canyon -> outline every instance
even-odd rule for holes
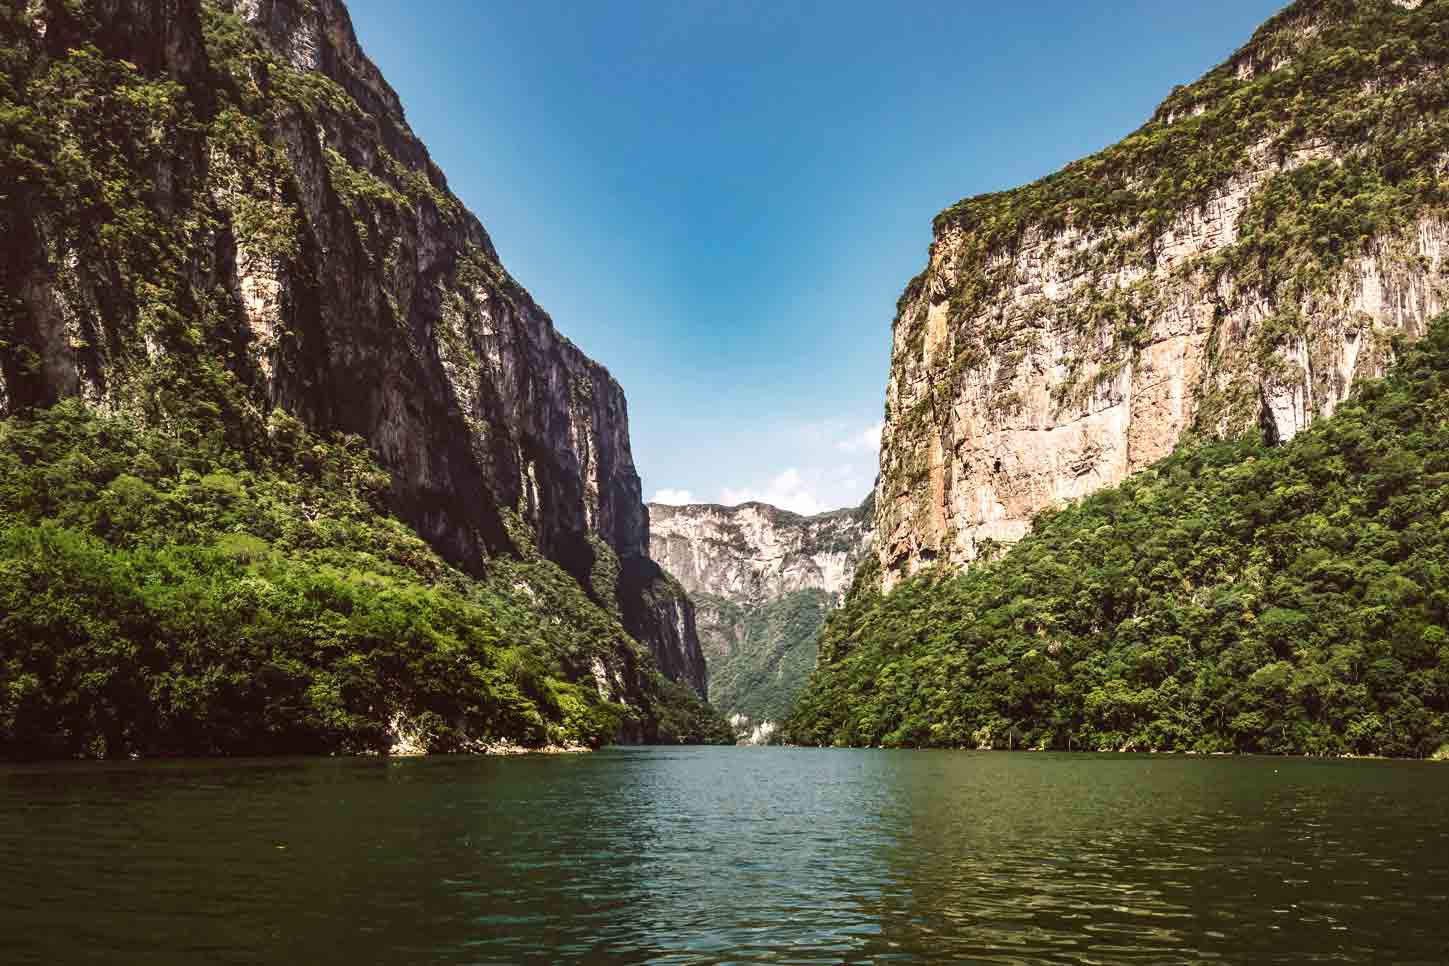
[[[858,642],[829,634],[829,655],[816,642],[841,603],[994,560],[1069,507],[1148,473],[1185,447],[1250,438],[1286,447],[1347,406],[1360,386],[1386,373],[1449,303],[1449,50],[1442,4],[1399,0],[1297,0],[1203,78],[1173,90],[1144,125],[1116,144],[1021,188],[967,198],[937,215],[926,265],[896,303],[877,484],[862,506],[806,518],[755,502],[732,507],[644,505],[623,387],[573,343],[508,271],[483,224],[465,208],[408,123],[398,96],[360,47],[342,0],[37,0],[7,11],[0,268],[0,455],[17,481],[0,506],[7,528],[42,528],[15,552],[36,563],[50,525],[119,553],[153,552],[179,530],[209,567],[311,566],[346,586],[398,579],[464,596],[483,622],[462,635],[488,659],[451,668],[518,700],[506,710],[515,723],[546,707],[560,741],[639,740],[698,734],[711,696],[750,740],[767,740],[818,661],[841,661]],[[385,709],[412,746],[457,745],[462,727],[421,706]],[[338,688],[306,679],[295,655],[276,661],[322,734]],[[519,651],[501,627],[541,627],[536,653]],[[135,509],[150,499],[177,517],[165,526]],[[370,720],[384,716],[378,700],[352,698]],[[124,746],[123,727],[94,746]],[[277,493],[306,496],[281,513]],[[44,671],[14,672],[36,690]],[[399,520],[426,552],[390,528]]]
[[[693,602],[713,703],[729,716],[740,738],[763,744],[792,706],[796,695],[816,663],[816,641],[826,618],[849,589],[862,561],[871,553],[873,508],[869,498],[860,506],[806,517],[762,503],[746,503],[735,506],[650,504],[650,555],[676,577]]]

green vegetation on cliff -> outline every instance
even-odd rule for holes
[[[356,437],[321,440],[278,411],[245,456],[198,433],[155,430],[69,402],[0,425],[0,757],[41,757],[385,750],[397,726],[431,750],[461,750],[491,742],[595,744],[623,737],[662,741],[731,740],[722,720],[687,688],[662,678],[643,649],[561,569],[535,554],[491,560],[486,578],[474,579],[447,565],[421,538],[381,509],[388,481]],[[640,690],[603,701],[593,683],[593,667],[636,666]]]
[[[450,194],[333,5],[271,3],[249,24],[225,2],[60,1],[0,5],[0,411],[0,758],[378,750],[402,735],[433,750],[614,740],[731,740],[725,721],[685,688],[664,679],[620,597],[620,563],[605,535],[583,533],[580,468],[546,446],[572,405],[533,391],[568,368],[609,379],[583,356],[516,358],[508,375],[538,423],[509,422],[499,374],[480,362],[478,298],[512,312],[497,328],[552,336],[551,324],[500,266],[484,231]],[[298,14],[356,56],[329,75],[294,64],[270,33]],[[633,468],[625,445],[611,465],[627,483]]]
[[[744,714],[754,720],[780,720],[787,714],[815,666],[817,639],[834,602],[834,594],[813,587],[789,593],[756,606],[747,606],[705,593],[693,597],[699,616],[701,636],[710,658],[710,700],[726,714]]]
[[[1343,257],[1353,243],[1376,232],[1383,221],[1446,197],[1436,174],[1449,96],[1441,68],[1449,58],[1449,20],[1441,3],[1429,2],[1414,10],[1388,0],[1300,0],[1264,24],[1237,55],[1192,84],[1176,88],[1146,125],[1115,145],[1024,188],[965,199],[938,215],[937,225],[957,224],[970,229],[987,249],[999,246],[1030,226],[1052,231],[1070,225],[1081,229],[1144,228],[1149,236],[1168,227],[1182,208],[1200,204],[1247,166],[1256,150],[1280,157],[1308,142],[1340,146],[1366,166],[1354,175],[1324,173],[1341,181],[1348,194],[1322,198],[1323,204],[1307,212],[1317,231],[1301,240],[1320,257]]]
[[[1279,449],[1251,440],[1186,443],[1168,458],[1126,483],[1035,519],[1032,534],[996,559],[952,576],[926,573],[882,596],[868,573],[860,576],[844,609],[831,617],[820,645],[820,666],[787,725],[789,739],[808,744],[1223,751],[1428,756],[1449,740],[1449,318],[1441,318],[1417,346],[1395,348],[1400,361],[1387,378],[1361,384],[1347,403]]]
[[[1052,395],[1063,412],[1080,406],[1162,335],[1162,324],[1186,291],[1215,310],[1208,369],[1223,376],[1204,384],[1196,425],[1241,433],[1258,418],[1258,384],[1273,377],[1309,378],[1273,354],[1297,338],[1315,349],[1326,315],[1352,315],[1312,303],[1337,304],[1345,266],[1376,252],[1410,268],[1417,220],[1449,204],[1443,157],[1449,129],[1449,9],[1440,1],[1411,6],[1391,0],[1298,0],[1264,24],[1236,56],[1167,96],[1150,121],[1118,143],[1026,186],[963,199],[935,217],[936,239],[955,239],[949,282],[924,272],[911,281],[897,306],[909,357],[921,357],[929,303],[947,300],[951,350],[934,356],[930,393],[896,418],[928,438],[926,429],[972,373],[1000,380],[990,405],[1011,414],[1024,402],[1009,386],[1020,362],[1034,356],[1045,333],[1072,344]],[[1014,306],[1009,293],[1041,281],[1022,277],[1010,256],[1037,241],[1065,252],[1067,292]],[[1205,211],[1236,183],[1249,193],[1226,244],[1176,256]],[[1240,333],[1224,322],[1250,307],[1266,308],[1268,318],[1254,318]],[[920,298],[933,282],[942,288]]]

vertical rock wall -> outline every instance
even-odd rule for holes
[[[1416,337],[1448,301],[1449,8],[1438,2],[1295,3],[1263,27],[1245,48],[1194,85],[1177,89],[1148,124],[1124,141],[1031,186],[963,201],[937,217],[928,265],[901,297],[895,322],[877,498],[877,546],[886,586],[936,561],[961,567],[988,547],[1021,539],[1037,511],[1120,481],[1166,455],[1184,434],[1258,432],[1283,441],[1342,402],[1356,380],[1382,373],[1394,335]]]
[[[397,96],[361,49],[340,0],[44,0],[7,16],[5,29],[23,32],[28,59],[9,66],[13,86],[60,87],[77,115],[62,126],[76,143],[37,145],[58,158],[69,147],[82,158],[73,171],[9,171],[0,275],[7,298],[0,353],[0,416],[77,393],[94,404],[162,422],[179,401],[214,396],[222,413],[239,413],[240,435],[274,408],[285,409],[313,428],[361,435],[392,476],[392,508],[454,563],[477,573],[492,555],[533,547],[562,566],[600,601],[641,593],[646,581],[595,588],[596,574],[647,571],[648,522],[630,449],[626,400],[616,380],[557,331],[549,317],[504,269],[485,229],[459,201],[407,123]],[[680,680],[703,680],[703,665],[688,629],[663,634],[687,600],[651,608],[631,599],[617,601],[629,627]],[[612,554],[620,566],[599,567]]]

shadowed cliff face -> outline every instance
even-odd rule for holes
[[[697,631],[695,606],[681,585],[649,558],[634,557],[624,563],[620,581],[620,596],[623,620],[640,639],[660,642],[654,650],[662,673],[673,680],[687,684],[702,697],[709,697],[706,657]]]
[[[1176,89],[1147,125],[1119,144],[1018,190],[964,200],[938,216],[927,269],[909,284],[897,307],[877,498],[878,551],[886,586],[934,561],[963,566],[987,546],[1021,539],[1037,511],[1115,483],[1165,456],[1188,431],[1222,436],[1261,430],[1270,441],[1288,441],[1316,416],[1332,413],[1356,380],[1383,373],[1394,333],[1417,337],[1446,303],[1449,100],[1449,9],[1444,4],[1391,0],[1302,0],[1273,19],[1233,58],[1191,86]]]
[[[630,449],[625,394],[608,373],[557,332],[548,316],[505,271],[484,228],[458,201],[405,121],[397,96],[358,46],[346,10],[338,0],[112,0],[74,5],[54,0],[5,14],[5,30],[27,34],[29,61],[7,65],[15,89],[38,82],[76,112],[64,128],[81,149],[71,170],[30,170],[20,149],[5,155],[4,247],[0,275],[6,299],[0,355],[0,416],[76,394],[93,404],[157,422],[199,398],[217,409],[217,427],[242,444],[268,411],[283,408],[312,427],[365,438],[392,479],[391,508],[451,561],[476,574],[493,554],[538,551],[570,572],[599,602],[616,602],[628,626],[677,680],[704,681],[688,603],[647,566],[648,522]],[[5,136],[19,146],[32,136],[21,118]],[[54,157],[68,157],[62,144],[36,144]],[[621,582],[620,573],[651,575]]]
[[[872,508],[870,498],[860,507],[806,517],[756,502],[736,506],[651,504],[651,555],[676,577],[693,602],[713,700],[724,713],[746,716],[741,732],[750,734],[755,720],[783,718],[815,664],[816,639],[827,615],[841,600],[862,560],[870,554]]]

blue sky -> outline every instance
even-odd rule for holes
[[[553,2],[349,0],[359,39],[398,91],[410,120],[462,199],[484,222],[509,270],[551,314],[560,329],[618,377],[629,399],[634,454],[648,497],[715,502],[763,499],[806,513],[859,502],[874,481],[894,301],[925,262],[932,216],[962,197],[1031,181],[1118,139],[1142,123],[1168,91],[1228,57],[1281,4],[1275,0],[987,3]]]

